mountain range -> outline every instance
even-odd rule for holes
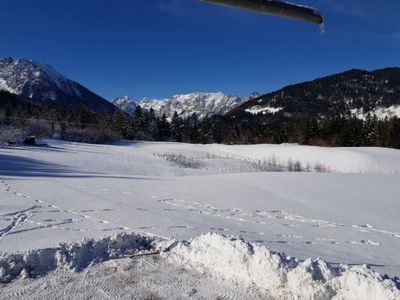
[[[130,98],[126,96],[114,99],[112,103],[127,113],[132,114],[136,107],[139,106],[145,110],[153,109],[157,115],[161,116],[164,114],[168,117],[172,117],[176,111],[181,118],[186,118],[196,114],[199,120],[201,120],[208,116],[217,115],[223,115],[247,101],[260,96],[259,94],[254,93],[243,99],[234,95],[228,95],[221,93],[189,93],[191,94],[176,95],[168,99],[158,100],[160,99],[144,99],[136,103]]]
[[[36,103],[54,103],[67,106],[76,107],[83,103],[92,111],[97,113],[104,112],[113,113],[117,107],[131,115],[138,105],[144,110],[153,109],[158,116],[165,114],[169,118],[176,112],[183,118],[187,118],[195,113],[200,120],[207,116],[218,115],[223,115],[234,118],[238,117],[251,118],[270,115],[282,115],[286,117],[307,116],[319,119],[323,119],[332,116],[348,116],[353,115],[364,119],[368,114],[375,115],[379,118],[400,116],[400,68],[389,68],[372,71],[358,70],[356,69],[311,81],[285,87],[277,91],[263,95],[255,93],[243,98],[233,95],[228,95],[221,93],[194,93],[182,95],[176,95],[168,99],[143,99],[137,103],[128,97],[117,98],[110,102],[78,83],[64,76],[47,64],[26,59],[0,58],[0,89],[22,97]]]

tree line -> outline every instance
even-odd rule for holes
[[[180,118],[176,112],[171,118],[156,116],[154,110],[144,111],[138,106],[133,115],[129,116],[118,110],[113,119],[114,129],[120,132],[123,137],[127,139],[161,141],[168,141],[205,144],[212,143],[237,144],[279,143],[295,143],[307,145],[356,147],[361,146],[372,146],[396,148],[400,148],[400,119],[396,117],[391,118],[379,119],[375,116],[367,115],[365,119],[360,119],[353,116],[335,116],[319,119],[308,116],[285,117],[284,115],[271,115],[253,116],[247,113],[242,117],[234,116],[212,116],[199,121],[195,114],[185,119]]]
[[[106,113],[101,114],[92,112],[83,104],[78,107],[61,106],[51,102],[36,103],[5,92],[0,91],[0,130],[4,131],[7,126],[25,128],[28,134],[40,135],[81,142],[100,143],[114,141],[119,139],[197,143],[251,144],[262,143],[296,143],[306,145],[335,146],[374,146],[396,148],[400,148],[400,119],[396,117],[383,119],[379,119],[375,116],[367,115],[365,119],[359,119],[352,116],[332,116],[324,118],[318,118],[300,114],[289,117],[284,114],[253,115],[245,112],[239,114],[222,116],[212,116],[199,120],[195,114],[188,118],[182,119],[177,112],[170,118],[164,115],[158,117],[152,109],[145,111],[138,106],[131,116],[117,109],[113,115]]]

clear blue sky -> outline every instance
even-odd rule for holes
[[[194,0],[0,0],[0,26],[1,30],[0,57],[30,58],[50,64],[62,73],[86,86],[107,99],[122,95],[128,95],[137,100],[143,97],[154,98],[165,98],[175,94],[196,91],[221,91],[242,96],[255,91],[265,93],[292,83],[308,80],[353,68],[373,69],[390,66],[400,66],[400,0],[291,0],[297,3],[317,7],[326,16],[326,33],[321,35],[319,28],[315,25],[205,4]]]

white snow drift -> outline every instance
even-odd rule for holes
[[[321,259],[314,259],[309,258],[301,262],[294,258],[272,252],[264,247],[244,241],[243,239],[231,238],[212,233],[195,238],[189,243],[181,242],[172,250],[172,254],[163,254],[166,258],[171,259],[176,263],[187,265],[201,272],[209,272],[215,276],[243,282],[249,286],[256,286],[264,291],[267,291],[268,295],[278,299],[399,299],[400,293],[394,282],[388,279],[383,279],[379,274],[364,266],[354,266],[342,265],[338,267],[334,267]]]
[[[140,258],[149,255],[160,255],[160,259],[182,268],[188,268],[200,273],[206,273],[217,280],[226,279],[255,290],[260,294],[277,299],[399,299],[400,293],[394,281],[383,277],[366,266],[352,266],[342,265],[336,268],[320,259],[307,259],[303,261],[277,253],[275,253],[260,245],[249,243],[242,239],[225,236],[213,233],[209,233],[195,238],[189,242],[181,242],[177,243],[173,240],[164,240],[160,238],[136,235],[120,234],[112,237],[99,240],[86,240],[80,243],[62,244],[57,248],[32,251],[21,254],[4,255],[0,257],[0,281],[6,282],[19,277],[25,278],[42,276],[59,269],[67,269],[73,272],[78,272],[97,263],[113,259],[131,256]]]

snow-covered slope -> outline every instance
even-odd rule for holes
[[[130,97],[126,96],[122,96],[124,97],[119,97],[111,101],[115,106],[129,114],[131,114],[135,111],[136,107],[136,104]]]
[[[0,90],[4,90],[8,92],[38,101],[54,101],[61,104],[77,106],[80,103],[85,103],[91,109],[95,111],[114,111],[114,106],[107,101],[76,82],[68,79],[50,66],[46,64],[26,59],[21,59],[5,58],[0,60]]]
[[[356,116],[355,117],[360,119],[365,120],[368,118],[368,114],[371,118],[372,117],[376,116],[377,119],[382,120],[386,119],[387,118],[389,119],[395,117],[400,118],[400,105],[391,105],[393,106],[385,107],[378,107],[367,113],[364,113],[364,111],[361,107],[361,109],[352,109],[351,112],[352,116]]]
[[[364,299],[366,291],[370,299],[395,299],[399,296],[394,281],[374,271],[394,277],[400,274],[399,190],[400,150],[378,148],[327,148],[287,145],[267,145],[235,146],[140,142],[122,142],[111,145],[91,145],[48,140],[49,147],[28,147],[0,150],[0,254],[0,281],[7,282],[12,278],[31,277],[55,270],[44,278],[19,280],[4,286],[0,284],[1,294],[26,300],[32,293],[37,299],[44,295],[58,295],[63,299],[78,291],[88,297],[109,298],[127,298],[134,294],[143,299],[156,290],[160,298],[216,298],[229,295],[236,299],[266,299],[270,296],[285,299]],[[338,173],[307,173],[271,172],[268,163],[273,153],[275,163],[299,160],[303,165],[318,163]],[[170,249],[161,255],[127,257],[149,251],[155,253],[160,249]],[[62,290],[55,283],[68,282]],[[174,244],[170,237],[179,241]]]
[[[273,145],[267,144],[262,144],[258,145],[215,145],[209,146],[217,150],[223,151],[241,159],[264,163],[273,162],[280,166],[286,166],[290,162],[294,163],[299,162],[305,168],[308,166],[312,168],[318,166],[331,172],[348,173],[375,173],[400,174],[400,151],[395,149],[386,149],[374,147],[339,147],[335,148],[312,146],[302,146],[294,144]]]

